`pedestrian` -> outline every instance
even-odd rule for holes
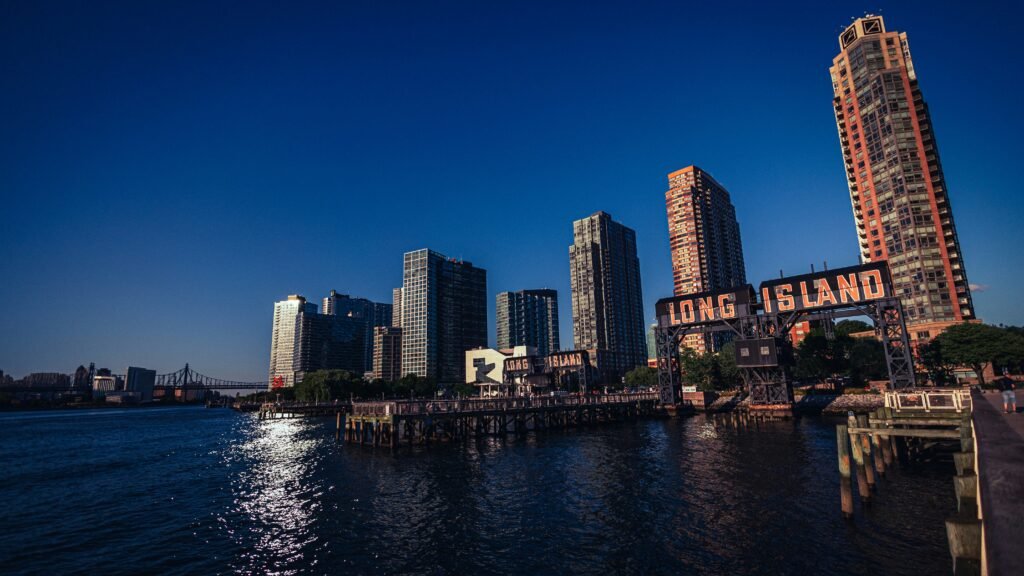
[[[1008,414],[1012,413],[1016,413],[1015,382],[1009,377],[1008,370],[1004,369],[1002,378],[998,379],[996,383],[998,388],[1002,393],[1004,412]]]

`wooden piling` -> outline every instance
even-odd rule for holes
[[[876,489],[876,480],[873,459],[871,433],[862,433],[858,434],[865,464],[865,475],[869,488]],[[868,417],[864,414],[856,417],[858,427],[864,429],[869,428],[868,423]]]
[[[895,460],[893,450],[893,446],[889,435],[885,434],[880,434],[878,438],[880,448],[882,452],[883,461],[885,468],[892,468],[895,464]],[[877,415],[880,420],[891,421],[891,409],[881,408],[877,410]],[[889,426],[884,424],[880,424],[881,429]]]
[[[841,510],[844,518],[852,518],[853,514],[853,502],[849,447],[850,445],[848,430],[847,425],[838,425],[836,429],[837,435],[837,443],[838,465],[840,476]]]
[[[870,435],[872,454],[873,456],[875,471],[878,478],[884,477],[886,470],[883,453],[881,446],[880,434],[874,433]],[[876,421],[875,423],[871,424],[871,428],[876,429],[880,428],[880,424]]]
[[[870,487],[867,480],[867,476],[862,445],[858,434],[849,433],[851,447],[851,451],[856,469],[858,492],[863,503],[869,503],[871,498]],[[856,417],[851,414],[848,418],[848,425],[851,429],[857,427]]]

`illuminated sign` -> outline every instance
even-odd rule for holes
[[[752,304],[756,304],[756,298],[752,286],[747,285],[727,290],[701,293],[659,300],[656,305],[656,311],[659,326],[696,325],[737,318],[753,313]]]
[[[656,311],[659,327],[699,326],[753,315],[760,309],[769,314],[802,311],[821,310],[853,306],[893,297],[888,266],[884,261],[763,282],[757,294],[749,284],[736,288],[662,299],[657,302]]]
[[[875,300],[892,297],[892,292],[887,263],[877,262],[864,265],[826,271],[765,282],[760,285],[760,292],[762,307],[765,313],[771,313],[833,308],[869,302]]]
[[[508,358],[504,360],[504,372],[508,374],[516,374],[529,373],[533,371],[534,361],[534,357],[527,356]]]
[[[547,357],[546,365],[548,370],[557,369],[576,369],[583,368],[588,361],[588,354],[584,351],[572,351],[552,354]]]
[[[285,387],[285,382],[283,376],[274,376],[272,383],[272,389],[276,389]]]

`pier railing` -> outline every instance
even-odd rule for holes
[[[959,413],[971,409],[971,401],[970,390],[966,388],[955,388],[947,389],[938,388],[934,389],[926,389],[891,391],[885,393],[885,407],[898,411],[921,411],[925,412],[938,411]]]
[[[352,409],[353,416],[414,416],[418,415],[502,411],[526,409],[622,404],[643,401],[651,401],[659,399],[657,393],[636,393],[632,394],[610,394],[587,396],[541,396],[486,399],[432,400],[365,402],[354,403]]]

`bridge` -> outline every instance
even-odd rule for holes
[[[186,363],[185,367],[173,373],[157,375],[154,387],[167,389],[194,390],[265,390],[269,388],[269,382],[265,381],[253,382],[247,382],[221,379],[204,375],[190,368],[190,364]]]

